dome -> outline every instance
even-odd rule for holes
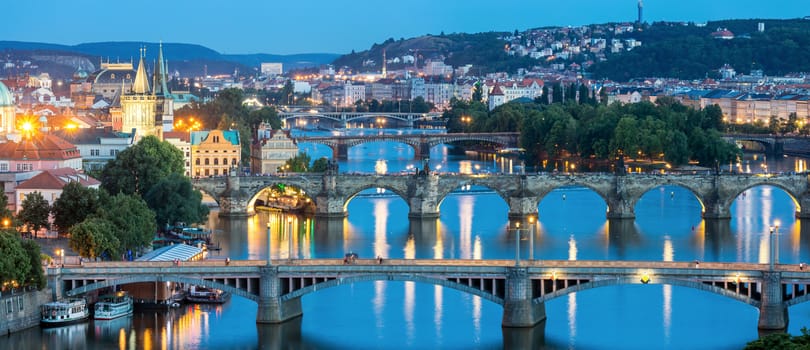
[[[13,105],[13,101],[12,96],[8,88],[1,81],[0,84],[0,107],[5,106],[9,106]]]
[[[88,72],[82,69],[80,69],[76,71],[73,76],[74,80],[82,80],[86,79],[89,75]]]

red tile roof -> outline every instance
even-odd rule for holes
[[[79,172],[71,168],[60,168],[56,169],[46,170],[35,176],[19,184],[16,188],[19,189],[61,189],[70,182],[77,182],[86,187],[99,185],[101,182],[85,174]]]
[[[0,144],[0,159],[11,160],[21,160],[25,159],[32,160],[66,160],[70,159],[81,158],[80,153],[76,146],[58,137],[48,134],[38,134],[30,138],[25,137],[18,143],[12,141]]]

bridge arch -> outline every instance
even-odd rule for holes
[[[795,213],[797,214],[801,212],[801,207],[800,196],[794,193],[794,191],[786,186],[778,182],[764,181],[753,183],[734,191],[730,193],[729,197],[724,202],[727,208],[730,208],[732,204],[743,193],[753,188],[758,187],[774,187],[781,190],[787,194],[790,199],[794,204],[795,208]]]
[[[502,191],[498,186],[492,186],[488,183],[484,181],[476,181],[476,179],[472,179],[465,181],[460,181],[454,184],[457,186],[453,187],[449,186],[445,188],[441,188],[437,198],[437,203],[436,210],[438,211],[445,200],[453,191],[470,186],[482,187],[492,191],[496,194],[502,199],[504,204],[508,205],[509,201],[509,194]]]
[[[810,301],[810,294],[805,294],[805,295],[798,297],[793,298],[789,300],[785,301],[785,305],[788,307]]]
[[[752,298],[718,287],[697,281],[684,279],[654,276],[654,274],[647,284],[672,285],[686,287],[716,294],[759,308],[761,304],[761,302]],[[612,286],[635,284],[643,284],[638,277],[624,277],[601,279],[575,285],[546,294],[533,300],[535,302],[543,302],[567,295],[573,293],[590,289]]]
[[[217,289],[246,298],[258,303],[259,296],[242,289],[236,287],[213,281],[199,278],[186,277],[177,275],[168,274],[166,275],[143,275],[110,279],[89,284],[65,291],[68,296],[75,296],[96,290],[110,287],[142,282],[174,282],[202,286],[210,288]]]
[[[389,184],[376,184],[372,185],[354,188],[351,192],[347,194],[346,198],[343,204],[343,210],[347,212],[349,203],[355,198],[362,192],[368,190],[381,188],[387,191],[390,191],[395,194],[407,204],[408,200],[407,192],[405,192],[400,188],[398,188]]]
[[[661,179],[655,178],[650,182],[642,184],[638,184],[636,188],[628,192],[629,196],[627,199],[631,208],[635,208],[644,195],[653,191],[658,188],[669,186],[676,186],[684,189],[690,192],[697,200],[701,208],[701,215],[705,214],[707,209],[706,196],[700,189],[695,187],[695,184],[690,183],[676,179],[666,178],[659,178]]]
[[[644,196],[653,196],[655,191],[665,191],[667,187],[676,187],[684,190],[693,196],[698,203],[700,208],[699,214],[702,216],[706,211],[706,205],[701,195],[693,188],[678,182],[667,182],[669,183],[660,184],[647,188],[637,196],[633,197],[632,205],[634,209]],[[670,199],[676,195],[675,191],[669,190],[667,195]]]
[[[298,208],[306,212],[314,213],[316,205],[313,193],[306,192],[306,189],[302,188],[295,184],[288,185],[283,182],[277,182],[279,183],[269,184],[253,193],[247,203],[248,210],[252,210],[259,201],[263,201],[267,207],[276,207],[282,209],[295,209],[287,207],[292,206]],[[281,193],[282,191],[287,192],[287,186],[291,187],[293,192],[298,192],[298,199],[303,202],[295,205],[292,203],[271,203],[274,194],[278,194],[280,199],[282,195],[288,195],[285,193]],[[280,188],[276,186],[284,186]]]
[[[436,285],[451,288],[463,292],[475,295],[500,305],[504,305],[503,298],[483,290],[451,281],[432,277],[411,274],[383,273],[378,274],[349,276],[330,280],[305,287],[284,295],[280,298],[284,301],[297,298],[310,293],[332,287],[351,284],[359,282],[378,281],[409,281]]]

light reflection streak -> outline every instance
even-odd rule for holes
[[[459,257],[462,259],[470,259],[472,256],[471,248],[472,249],[471,239],[472,235],[473,219],[473,211],[475,204],[475,200],[476,196],[470,195],[465,195],[463,196],[459,196],[458,204],[459,208]]]
[[[464,160],[459,162],[459,173],[465,175],[472,174],[472,162],[468,160]]]
[[[671,238],[667,234],[664,238],[663,257],[663,261],[670,262],[674,261],[674,250]]]
[[[577,302],[576,293],[569,293],[568,296],[568,308],[567,312],[569,329],[569,346],[575,348],[577,331],[577,321],[576,317],[577,307]]]
[[[406,259],[415,259],[415,253],[416,249],[415,242],[413,235],[409,235],[405,244],[403,248],[403,258]]]
[[[434,320],[436,335],[436,339],[441,339],[442,335],[442,329],[443,297],[443,293],[444,287],[436,285],[434,287]]]
[[[482,303],[480,296],[473,295],[471,301],[473,324],[474,330],[474,334],[480,334],[481,330]]]
[[[414,311],[415,309],[415,282],[408,281],[404,283],[404,317],[406,325],[406,343],[411,346],[415,337]]]
[[[124,328],[120,328],[118,334],[118,341],[119,349],[122,350],[126,349],[126,332]]]
[[[385,305],[386,285],[386,281],[374,281],[374,297],[372,302],[374,310],[376,328],[379,333],[384,325],[384,309]]]
[[[475,239],[472,258],[478,260],[482,259],[482,245],[480,236],[476,236]]]
[[[569,249],[568,250],[568,260],[574,261],[577,260],[577,256],[578,252],[577,244],[574,235],[571,235],[568,242]]]
[[[388,199],[378,199],[373,201],[374,225],[374,257],[378,257],[389,258],[389,251],[390,247],[387,241],[387,222],[389,215],[389,206],[392,200]]]
[[[671,327],[672,305],[672,285],[666,284],[663,287],[663,319],[664,335],[665,341],[668,345],[670,342]]]

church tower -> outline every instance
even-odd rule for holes
[[[141,48],[140,57],[135,78],[131,88],[131,92],[121,95],[122,123],[122,132],[130,132],[136,128],[136,139],[151,135],[155,135],[160,138],[162,134],[162,128],[156,128],[157,96],[151,92],[149,84],[144,60],[145,52],[145,48]]]
[[[163,54],[162,45],[160,42],[157,63],[154,71],[153,78],[154,94],[157,98],[157,108],[156,113],[157,121],[162,127],[162,132],[169,132],[173,130],[173,112],[174,108],[173,103],[173,97],[168,87],[168,70]]]

